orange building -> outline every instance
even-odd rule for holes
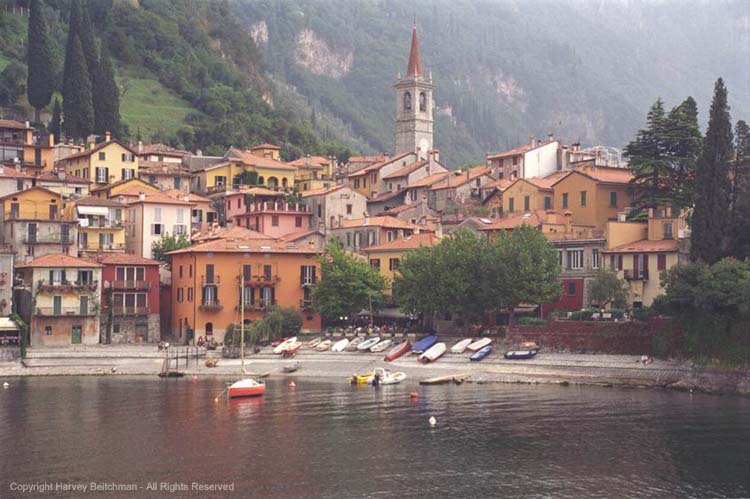
[[[318,250],[313,244],[302,246],[274,240],[229,238],[214,240],[171,252],[172,262],[172,335],[180,341],[189,342],[201,336],[212,338],[219,342],[223,341],[226,328],[233,323],[241,323],[241,300],[240,287],[242,278],[245,307],[244,320],[249,321],[261,319],[272,305],[295,308],[301,314],[303,321],[302,330],[319,331],[321,327],[320,315],[312,310],[312,290],[321,271],[316,258]]]

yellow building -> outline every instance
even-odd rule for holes
[[[554,193],[552,187],[553,181],[545,179],[533,178],[525,179],[521,178],[516,180],[504,190],[502,192],[502,213],[506,216],[511,216],[522,213],[538,210],[551,210],[553,206],[553,199]]]
[[[320,156],[309,156],[309,155],[288,163],[291,166],[295,167],[297,170],[295,174],[295,183],[301,191],[305,191],[328,188],[333,185],[333,181],[334,159]]]
[[[137,197],[139,192],[158,192],[159,188],[140,179],[135,178],[117,182],[107,185],[97,186],[91,190],[91,194],[97,197],[108,199],[116,198],[121,195],[127,196],[130,192],[133,198]]]
[[[55,165],[60,169],[64,169],[67,173],[90,180],[95,184],[105,185],[124,180],[137,178],[139,161],[136,152],[128,146],[118,140],[113,138],[107,132],[104,142],[90,147],[78,153],[59,160]]]
[[[221,192],[240,185],[249,183],[247,179],[243,179],[243,174],[255,173],[255,182],[259,185],[275,188],[290,189],[294,187],[296,168],[276,159],[275,149],[254,149],[247,151],[231,148],[224,157],[224,161],[208,166],[198,174],[198,189],[209,194]]]
[[[671,268],[679,262],[679,253],[680,239],[688,238],[684,216],[674,216],[670,208],[650,209],[647,222],[608,221],[606,225],[606,236],[607,244],[604,253],[604,265],[617,271],[619,276],[627,281],[631,295],[630,300],[634,308],[651,305],[655,297],[664,292],[660,282],[660,273]]]
[[[89,180],[69,174],[63,170],[54,170],[45,172],[35,177],[35,185],[49,189],[62,195],[64,199],[68,199],[88,196],[91,182]]]
[[[54,165],[54,135],[50,133],[35,133],[28,121],[24,123],[13,120],[0,119],[0,162],[7,163],[17,163],[29,172],[38,173],[51,170]]]
[[[419,233],[394,240],[380,245],[368,247],[361,250],[368,259],[371,266],[379,270],[380,274],[385,278],[388,286],[387,293],[392,295],[392,285],[394,277],[398,271],[399,265],[405,254],[421,247],[427,247],[432,246],[438,243],[440,239],[435,233]]]
[[[562,212],[568,211],[572,213],[574,223],[586,225],[592,225],[603,230],[608,220],[617,220],[617,214],[630,205],[629,184],[633,177],[632,173],[629,169],[594,166],[593,162],[583,166],[578,170],[565,173],[553,185],[555,210]]]
[[[78,219],[78,250],[80,256],[91,256],[98,252],[107,251],[124,252],[125,248],[125,226],[123,218],[127,206],[113,200],[89,196],[70,203],[66,208],[70,213],[69,217]]]

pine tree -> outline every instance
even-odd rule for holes
[[[73,47],[70,57],[70,61],[66,61],[66,65],[70,65],[71,77],[65,81],[63,108],[65,118],[64,123],[64,130],[68,136],[84,139],[91,133],[94,121],[94,115],[91,83],[86,68],[86,62],[79,37],[74,35]]]
[[[727,91],[723,81],[720,77],[716,82],[710,112],[708,125],[701,155],[696,168],[695,205],[692,220],[691,257],[694,261],[702,261],[712,265],[727,253],[728,238],[728,227],[730,219],[730,199],[731,187],[729,171],[733,147],[732,129],[727,98]]]
[[[658,99],[651,107],[647,116],[646,128],[639,130],[636,139],[625,147],[625,154],[629,159],[629,164],[635,176],[632,182],[633,202],[635,209],[640,209],[657,206],[663,202],[667,192],[668,165],[665,155],[665,147],[663,140],[666,117],[662,100]]]
[[[55,97],[53,109],[52,119],[48,125],[48,130],[54,134],[56,144],[60,140],[62,124],[61,123],[62,116],[62,112],[60,103],[59,98]]]
[[[696,164],[702,149],[702,137],[699,129],[697,104],[692,97],[688,97],[682,103],[671,110],[667,118],[664,132],[666,148],[669,166],[669,177],[667,181],[668,195],[673,206],[680,208],[692,207],[694,200],[694,189]]]
[[[54,62],[53,49],[49,35],[49,31],[41,0],[31,0],[28,26],[27,79],[27,95],[29,102],[35,109],[35,123],[40,123],[40,110],[48,105],[53,94],[55,81],[54,74]]]
[[[119,95],[118,88],[116,84],[113,66],[107,50],[103,46],[97,70],[94,77],[94,83],[93,92],[95,121],[94,132],[98,134],[103,134],[108,130],[115,136],[119,136],[120,132]]]

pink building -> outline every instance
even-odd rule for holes
[[[234,221],[234,217],[238,215],[243,215],[247,213],[248,203],[259,202],[281,202],[285,194],[284,193],[261,187],[251,187],[227,192],[224,196],[224,212],[225,220],[229,222]]]
[[[312,214],[306,206],[290,204],[284,201],[279,200],[275,201],[254,201],[248,205],[245,213],[234,216],[233,220],[237,226],[249,228],[275,238],[280,238],[286,235],[309,228]]]

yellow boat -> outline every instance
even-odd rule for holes
[[[348,381],[352,384],[370,384],[372,379],[374,375],[372,372],[367,374],[356,374],[347,378]]]

